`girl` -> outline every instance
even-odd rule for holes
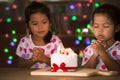
[[[96,9],[93,13],[92,19],[93,23],[92,29],[94,30],[94,33],[96,40],[89,46],[82,52],[84,52],[84,56],[82,62],[82,67],[87,68],[94,68],[102,70],[116,70],[120,71],[120,9],[112,5],[108,4],[105,4]]]
[[[42,3],[34,2],[32,2],[27,8],[26,6],[25,13],[25,17],[26,23],[30,32],[30,34],[22,38],[21,39],[19,43],[17,48],[16,53],[19,57],[19,66],[22,67],[40,68],[44,68],[49,67],[50,63],[50,59],[51,55],[52,54],[56,51],[58,46],[64,47],[63,46],[63,45],[61,41],[56,35],[52,35],[51,31],[49,31],[50,29],[51,22],[50,15],[50,11],[48,7]]]

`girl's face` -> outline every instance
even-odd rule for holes
[[[48,33],[50,24],[49,20],[46,15],[39,13],[35,13],[31,15],[30,18],[29,23],[28,23],[32,33],[33,33],[33,36],[41,38],[44,38],[47,33]]]
[[[97,39],[103,41],[115,40],[114,39],[115,30],[114,25],[110,19],[106,14],[95,14],[94,17],[94,22],[92,28],[94,30],[94,34]]]

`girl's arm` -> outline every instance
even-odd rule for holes
[[[37,59],[34,57],[33,57],[29,59],[24,59],[20,57],[18,59],[18,67],[25,68],[29,68],[39,61],[38,56]],[[41,58],[41,61],[49,65],[50,65],[50,58],[49,58],[45,56]]]
[[[18,59],[18,67],[25,68],[29,68],[37,62],[38,61],[33,60],[33,58],[28,59],[24,59],[20,57]]]
[[[86,68],[96,68],[96,66],[98,62],[98,57],[95,53],[84,66],[81,67]]]
[[[99,55],[102,59],[108,69],[109,70],[113,70],[120,71],[120,60],[116,61],[109,57],[111,56],[107,55],[107,53],[103,51],[104,52],[101,51]]]
[[[97,52],[101,59],[102,59],[108,70],[113,70],[120,71],[120,63],[119,63],[111,58],[107,53],[105,50],[106,50],[107,44],[103,43],[102,41],[95,40],[97,41],[94,41],[93,45],[92,43],[92,47],[95,53],[96,52]],[[106,45],[106,48],[105,46]]]

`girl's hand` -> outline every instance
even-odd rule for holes
[[[106,48],[105,44],[106,46],[105,42],[99,41],[100,40],[95,40],[91,45],[92,48],[95,54],[98,55],[103,52],[105,51],[105,46]]]
[[[43,49],[39,48],[34,48],[33,51],[33,57],[32,57],[34,61],[43,61],[46,57],[44,54],[44,53]]]

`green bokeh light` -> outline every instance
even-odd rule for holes
[[[11,18],[7,18],[6,20],[8,24],[9,23],[12,21]]]
[[[8,56],[9,61],[10,60],[13,60],[13,56]]]
[[[93,39],[91,39],[91,43],[92,43],[96,40]]]
[[[78,40],[82,41],[81,40],[84,38],[82,36],[78,36]]]
[[[13,42],[17,42],[19,40],[17,38],[13,38]]]
[[[76,31],[77,33],[81,33],[81,29],[79,28],[77,28]]]
[[[4,53],[8,53],[9,51],[9,49],[8,48],[4,48]]]
[[[91,24],[87,24],[87,28],[90,28],[91,26]]]
[[[15,35],[16,34],[16,30],[12,30],[12,34]]]
[[[94,30],[90,30],[91,33],[94,34]]]
[[[97,2],[95,3],[94,4],[95,8],[98,8],[100,5],[101,4]]]
[[[77,17],[76,16],[72,16],[72,21],[78,20],[77,19]]]

